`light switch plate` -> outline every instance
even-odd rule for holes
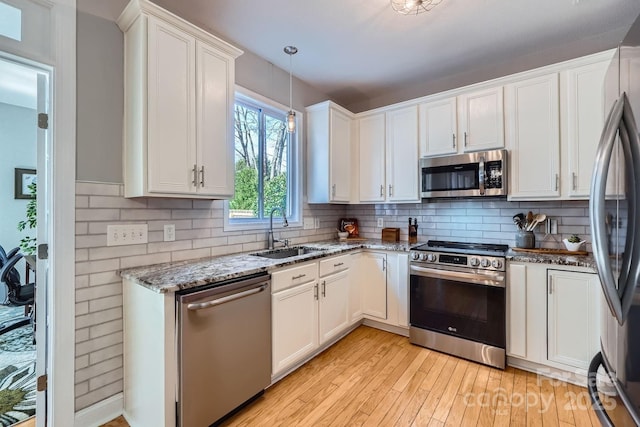
[[[315,222],[313,217],[304,217],[303,220],[303,229],[307,230],[316,228],[315,227]]]
[[[148,224],[126,224],[122,225],[107,225],[107,246],[131,245],[138,244],[144,244],[148,242]]]
[[[320,227],[320,218],[316,217],[314,219],[315,225],[315,229],[319,229]]]
[[[175,241],[175,224],[165,224],[164,227],[164,241]]]
[[[558,220],[556,219],[550,219],[549,222],[549,234],[554,234],[554,235],[558,233]]]
[[[384,228],[384,219],[382,218],[377,218],[377,227],[380,228]]]

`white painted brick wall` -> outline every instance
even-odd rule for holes
[[[125,268],[171,261],[179,261],[262,249],[266,248],[266,232],[243,231],[223,232],[223,202],[179,199],[124,199],[122,184],[76,182],[76,343],[75,408],[80,410],[122,391],[123,387],[123,368],[122,285],[117,270]],[[345,207],[326,205],[304,205],[304,216],[320,217],[321,228],[317,230],[289,229],[278,234],[296,244],[334,238],[338,219],[345,216]],[[107,224],[147,223],[149,243],[141,245],[106,247],[106,234]],[[176,242],[163,242],[163,228],[165,224],[176,224]]]

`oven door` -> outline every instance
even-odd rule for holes
[[[449,267],[445,270],[436,268],[411,265],[410,286],[410,326],[429,330],[505,349],[506,334],[505,329],[505,272],[471,272],[455,267]]]

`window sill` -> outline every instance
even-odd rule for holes
[[[240,231],[269,231],[269,220],[252,222],[232,222],[227,218],[225,218],[223,229],[225,232]],[[282,222],[281,218],[274,218],[273,225],[274,230],[283,231],[294,229],[302,229],[303,225],[302,221],[296,221],[288,220],[288,227],[282,227]]]

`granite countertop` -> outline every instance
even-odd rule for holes
[[[173,292],[219,282],[263,272],[269,272],[279,268],[328,256],[336,255],[359,249],[369,249],[405,252],[420,243],[410,245],[406,242],[385,242],[374,239],[369,239],[365,241],[329,241],[309,243],[295,245],[315,249],[312,253],[281,259],[272,259],[251,255],[251,253],[268,252],[268,250],[250,252],[178,262],[165,263],[122,270],[119,274],[124,278],[159,293]]]
[[[510,249],[506,254],[506,258],[510,261],[534,263],[551,264],[567,266],[584,267],[596,270],[597,266],[592,254],[584,255],[551,254],[523,252],[517,252]]]

